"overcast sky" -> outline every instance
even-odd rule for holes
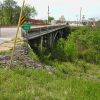
[[[48,6],[49,4],[50,8],[50,16],[54,16],[56,18],[54,19],[58,19],[61,15],[64,15],[67,21],[68,20],[76,20],[77,16],[79,19],[79,15],[80,7],[82,7],[82,14],[84,14],[86,18],[86,19],[91,17],[100,18],[100,0],[26,0],[26,4],[30,4],[30,5],[34,6],[38,14],[35,18],[41,19],[45,19],[47,18]],[[17,1],[19,5],[21,5],[23,0],[14,0]]]

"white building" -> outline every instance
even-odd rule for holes
[[[59,21],[63,23],[67,21],[66,20],[64,16],[62,15],[59,19]]]

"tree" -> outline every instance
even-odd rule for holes
[[[54,17],[49,16],[48,19],[49,23],[50,22],[55,19],[54,18]]]
[[[13,0],[5,0],[3,6],[3,18],[4,24],[9,25],[9,24],[13,24],[13,20],[14,12],[16,11],[14,11],[16,7],[17,3]]]
[[[34,7],[33,7],[29,5],[25,5],[23,12],[23,14],[26,18],[35,17],[33,16],[37,15],[37,13]]]
[[[4,1],[3,5],[0,1],[0,19],[3,19],[1,20],[0,21],[0,25],[2,23],[4,25],[14,25],[12,24],[16,25],[18,22],[19,17],[20,13],[21,7],[17,5],[17,2],[13,0],[4,0]],[[31,5],[25,5],[24,9],[23,10],[23,15],[27,18],[33,17],[37,14],[35,8],[30,6]]]
[[[2,19],[3,15],[2,12],[2,8],[3,6],[1,2],[0,3],[0,26],[2,23]]]

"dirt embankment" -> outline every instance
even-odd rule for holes
[[[36,69],[41,70],[45,69],[49,72],[53,72],[56,70],[51,66],[44,65],[38,61],[34,60],[33,59],[29,57],[28,52],[29,52],[27,48],[22,46],[22,44],[21,46],[20,44],[16,46],[16,49],[14,53],[13,58],[12,66],[15,67],[22,67]],[[7,67],[8,65],[8,68],[10,63],[11,57],[12,54],[10,53],[11,54],[2,55],[1,53],[0,58],[0,65],[4,67]]]
[[[0,44],[0,52],[11,50],[13,48],[15,40],[13,39],[14,40],[7,41],[3,43]],[[17,44],[22,43],[23,43],[22,39],[18,38],[17,40]]]
[[[0,52],[5,51],[11,50],[13,48],[13,44],[12,41],[7,41],[7,42],[0,44]]]

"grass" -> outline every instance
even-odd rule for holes
[[[38,56],[34,53],[32,49],[30,49],[28,55],[30,58],[35,60],[39,61],[39,60]]]
[[[93,57],[91,55],[93,51],[93,49],[87,51],[87,47],[86,49],[85,46],[85,44],[83,45],[78,44],[79,47],[83,46],[86,50],[83,52],[83,48],[82,50],[80,58],[74,58],[76,60],[71,61],[67,60],[52,59],[52,58],[51,54],[47,56],[44,55],[44,51],[42,54],[41,52],[41,57],[36,56],[34,52],[31,49],[28,55],[31,58],[35,60],[40,61],[44,64],[46,64],[54,67],[57,70],[54,72],[49,72],[45,70],[34,70],[30,68],[21,68],[20,65],[17,66],[19,66],[18,68],[14,68],[9,70],[2,68],[1,64],[0,67],[0,100],[100,100],[100,64],[95,62],[93,63],[89,62],[91,61],[86,61],[89,60],[94,61],[93,58],[95,59],[95,55],[93,53]],[[76,33],[76,29],[72,28],[72,29],[74,32],[74,34],[70,35],[70,39],[75,40],[80,37],[80,40],[84,39],[83,37],[83,33],[85,37],[86,34],[84,30],[84,28],[82,28],[82,34],[80,32]],[[96,42],[97,45],[90,46],[89,49],[92,47],[95,48],[96,51],[99,51],[99,37],[97,35],[96,39],[93,39],[96,41],[89,40],[88,43],[92,44]],[[71,46],[69,45],[67,53],[66,52],[67,49],[66,48],[64,54],[67,54],[69,52],[73,54],[72,50],[73,50],[73,47],[69,47]],[[1,56],[2,55],[10,54],[12,52],[8,51],[6,52],[0,52]],[[98,54],[96,55],[98,59],[95,60],[97,61],[99,61],[99,53],[97,52]],[[84,59],[81,58],[84,52],[85,52]],[[82,43],[85,42],[87,43],[87,39],[88,41],[87,37]],[[92,34],[97,33],[98,35],[98,31],[96,32],[95,33],[96,29]],[[73,58],[73,56],[72,54],[68,56]],[[62,59],[64,55],[62,53]],[[87,33],[87,35],[86,37],[89,35]],[[94,38],[94,35],[90,35],[93,36]],[[66,46],[68,45],[67,43]],[[86,60],[87,57],[88,59]],[[78,35],[79,33],[79,37]]]
[[[68,76],[83,77],[84,79],[95,80],[100,80],[100,65],[91,64],[84,61],[79,60],[74,62],[65,62],[57,60],[53,61],[55,60],[46,60],[44,63],[51,66],[54,66],[59,73],[59,75],[57,72],[58,76],[60,76],[64,77]]]
[[[6,55],[11,54],[11,50],[6,50],[8,51],[0,51],[0,55]]]
[[[60,77],[56,74],[52,73],[48,73],[47,71],[43,70],[40,71],[36,70],[20,68],[17,68],[12,70],[8,70],[0,68],[0,100],[100,100],[100,83],[92,80],[85,80],[81,78],[77,78],[73,76],[74,77],[63,77],[65,78]]]

